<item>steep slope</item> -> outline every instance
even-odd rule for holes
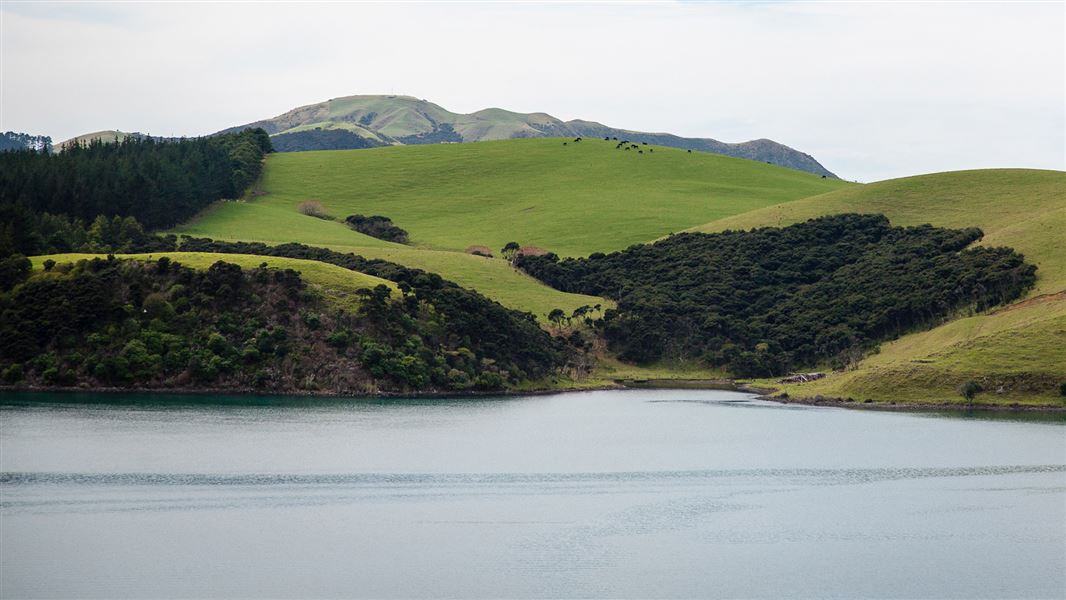
[[[884,213],[897,225],[929,224],[950,227],[980,227],[986,234],[979,244],[1013,247],[1038,266],[1036,287],[1027,299],[1006,309],[961,318],[926,332],[909,335],[883,346],[880,352],[863,360],[857,369],[811,383],[782,386],[795,397],[819,395],[911,402],[962,402],[955,388],[966,380],[977,380],[988,392],[977,397],[980,402],[1060,403],[1056,386],[1066,378],[1066,172],[1020,169],[997,169],[942,173],[897,179],[843,189],[730,217],[695,228],[700,231],[717,231],[794,223],[822,215],[846,212]]]
[[[768,139],[763,139],[733,144],[705,138],[686,138],[664,133],[647,133],[609,127],[592,121],[579,120],[563,121],[545,113],[519,113],[497,108],[484,109],[470,114],[453,113],[433,103],[408,96],[359,95],[340,98],[296,108],[281,115],[227,130],[231,131],[251,127],[261,127],[277,139],[276,145],[282,150],[361,148],[387,144],[418,144],[448,142],[465,142],[537,137],[610,137],[761,161],[830,177],[836,177],[809,155]],[[347,136],[329,132],[339,128],[346,130]],[[343,137],[350,146],[337,145]],[[299,133],[298,144],[290,141]]]

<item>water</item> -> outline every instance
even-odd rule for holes
[[[1062,417],[989,419],[774,405],[735,392],[633,390],[498,399],[349,401],[309,399],[5,394],[0,402],[0,597],[988,597],[1062,598],[1066,593],[1066,422]]]

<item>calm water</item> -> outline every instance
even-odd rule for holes
[[[522,597],[1063,597],[1066,593],[1066,424],[1061,417],[1023,420],[871,412],[772,405],[734,392],[639,390],[464,401],[362,401],[9,394],[0,396],[0,587],[2,597]]]

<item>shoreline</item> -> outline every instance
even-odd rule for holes
[[[478,390],[448,391],[349,393],[319,390],[297,391],[267,391],[248,388],[181,388],[105,387],[87,388],[71,386],[0,386],[0,393],[48,393],[69,394],[86,393],[105,394],[146,394],[195,396],[218,395],[260,397],[291,397],[306,396],[318,399],[330,398],[345,399],[448,399],[466,397],[511,397],[628,389],[718,390],[742,392],[755,395],[758,399],[786,405],[791,404],[852,409],[908,412],[951,411],[1023,412],[1066,413],[1066,399],[1062,405],[986,404],[968,404],[945,402],[860,401],[820,396],[809,397],[775,396],[776,388],[761,387],[726,379],[619,379],[610,384],[581,387],[576,386],[522,390]]]

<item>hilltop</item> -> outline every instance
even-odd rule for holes
[[[135,139],[139,140],[148,139],[152,139],[156,141],[175,141],[181,138],[159,136],[155,136],[139,132],[126,132],[118,130],[104,130],[84,134],[71,138],[53,146],[54,152],[61,152],[69,145],[74,143],[87,144],[97,140],[106,143],[120,142],[130,139]]]
[[[366,148],[387,145],[473,142],[517,138],[562,137],[610,137],[761,161],[829,177],[836,177],[809,155],[769,139],[761,139],[738,143],[727,143],[707,138],[686,138],[666,133],[649,133],[610,127],[593,121],[579,120],[564,121],[545,113],[520,113],[497,108],[488,108],[468,114],[455,113],[429,101],[401,95],[355,95],[299,107],[277,116],[225,130],[233,131],[251,127],[261,127],[271,134],[276,150],[283,151]]]

